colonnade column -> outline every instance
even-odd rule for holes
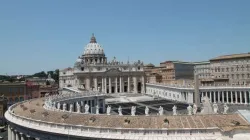
[[[111,77],[109,77],[109,93],[112,93],[111,87],[112,89],[111,82]]]
[[[209,95],[210,102],[212,102],[212,95],[211,97],[212,94],[210,90]]]
[[[130,90],[130,76],[128,76],[128,84],[127,91],[129,94]]]
[[[229,103],[229,91],[226,92],[227,103]]]
[[[89,90],[90,88],[90,80],[88,76],[86,79],[86,89]]]
[[[20,140],[19,136],[19,132],[15,130],[16,139],[14,140]]]
[[[240,90],[239,94],[240,92],[240,102],[242,105],[242,92]]]
[[[207,91],[206,93],[205,91],[206,97],[208,97]]]
[[[245,104],[247,104],[247,92],[245,90],[244,94]]]
[[[13,128],[12,130],[11,139],[14,140],[16,140],[15,130]]]
[[[20,136],[21,140],[24,140],[24,134],[22,133],[20,133]]]
[[[11,130],[12,132],[10,125],[8,125],[8,140],[11,140],[12,133]]]
[[[118,88],[117,83],[118,85],[118,80],[116,76],[115,78],[115,93],[118,93]]]

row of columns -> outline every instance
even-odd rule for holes
[[[102,77],[101,82],[101,91],[105,93],[112,93],[112,77]],[[114,92],[117,93],[118,93],[118,78],[119,80],[119,91],[120,93],[124,92],[124,83],[125,77],[121,76],[119,77],[114,77],[115,86],[114,88]],[[137,77],[132,77],[133,82],[133,93],[138,93],[138,81]],[[144,76],[141,76],[141,93],[145,93],[145,83]],[[128,75],[127,82],[127,91],[128,93],[131,92],[131,77],[129,76]],[[93,85],[95,91],[98,91],[98,81],[97,77],[94,77],[93,80],[94,84]],[[91,89],[91,78],[89,77],[87,78],[86,79],[86,89]],[[107,86],[107,82],[108,80],[108,84]],[[108,89],[110,90],[107,90]]]
[[[40,138],[34,138],[28,135],[22,134],[24,133],[19,132],[13,128],[10,127],[10,124],[8,127],[8,140],[40,140]]]
[[[230,103],[234,104],[232,103],[248,104],[250,103],[250,92],[247,91],[209,91],[205,92],[201,92],[201,97],[207,96],[208,97],[209,97],[211,102],[213,101],[214,103],[218,102],[216,103]],[[248,92],[248,94],[246,93]],[[238,99],[239,97],[239,101]],[[230,102],[229,100],[230,98]],[[244,99],[244,103],[243,102]]]

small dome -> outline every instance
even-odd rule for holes
[[[101,44],[100,46],[96,41],[96,37],[95,39],[94,33],[91,38],[90,43],[87,44],[84,50],[84,55],[89,54],[102,54],[103,56],[104,52],[104,51],[102,47],[101,48]]]
[[[76,61],[77,63],[81,63],[82,61],[81,57],[80,59],[79,57]]]

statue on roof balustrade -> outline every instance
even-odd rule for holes
[[[131,116],[135,116],[136,110],[136,106],[132,106],[131,109]]]
[[[99,114],[99,107],[100,106],[96,105],[96,114]]]
[[[160,116],[163,115],[164,111],[163,107],[161,105],[159,108],[159,114]]]
[[[111,106],[109,105],[108,104],[107,111],[107,115],[110,115],[111,110]]]
[[[70,108],[69,111],[72,112],[73,112],[73,104],[70,104]]]
[[[224,104],[224,110],[223,114],[227,114],[228,109],[229,111],[229,106],[228,108],[227,104]]]
[[[191,108],[190,103],[188,107],[187,106],[188,115],[192,115],[192,106]]]
[[[122,114],[122,110],[121,105],[120,107],[119,105],[118,112],[120,116],[124,115]]]
[[[145,108],[145,115],[148,116],[149,116],[149,109],[147,105]]]
[[[57,109],[60,110],[60,108],[61,104],[59,103],[57,103]]]
[[[174,105],[172,109],[173,109],[173,115],[177,115],[177,107]]]
[[[198,107],[197,106],[195,103],[193,106],[193,114],[195,115],[197,112]]]
[[[64,103],[63,104],[63,110],[65,113],[66,109],[66,105],[68,104]]]
[[[215,102],[213,105],[213,109],[215,114],[218,114],[218,106]]]
[[[85,110],[85,114],[89,114],[89,105],[87,104],[86,103],[84,108]]]

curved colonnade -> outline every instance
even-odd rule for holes
[[[201,98],[205,96],[209,97],[210,101],[210,102],[215,103],[238,104],[250,104],[250,87],[244,86],[208,86],[206,87],[201,87],[199,88],[200,100],[201,102]],[[146,93],[153,96],[158,96],[169,100],[173,100],[182,102],[187,103],[193,103],[194,91],[194,87],[176,87],[167,85],[153,84],[147,83],[146,86]]]
[[[215,140],[222,137],[232,137],[233,132],[224,131],[222,125],[230,125],[231,119],[234,119],[245,125],[250,125],[247,121],[238,116],[238,114],[228,115],[212,115],[204,116],[200,115],[190,116],[185,115],[179,116],[127,116],[96,114],[90,109],[90,113],[86,114],[76,111],[70,111],[68,109],[62,109],[61,107],[64,103],[71,104],[78,104],[75,102],[83,102],[89,103],[90,99],[92,104],[93,102],[97,104],[99,99],[103,100],[105,94],[90,92],[92,93],[74,94],[53,96],[21,102],[13,105],[6,111],[5,116],[9,123],[9,127],[8,132],[9,136],[9,140],[52,140],[64,140],[68,139],[72,140],[85,139],[158,139],[185,139],[190,140],[194,138],[197,140],[202,139],[208,139]],[[207,119],[213,119],[212,123],[207,123]],[[60,103],[60,108],[56,108],[56,104]],[[104,102],[99,102],[100,106]]]

